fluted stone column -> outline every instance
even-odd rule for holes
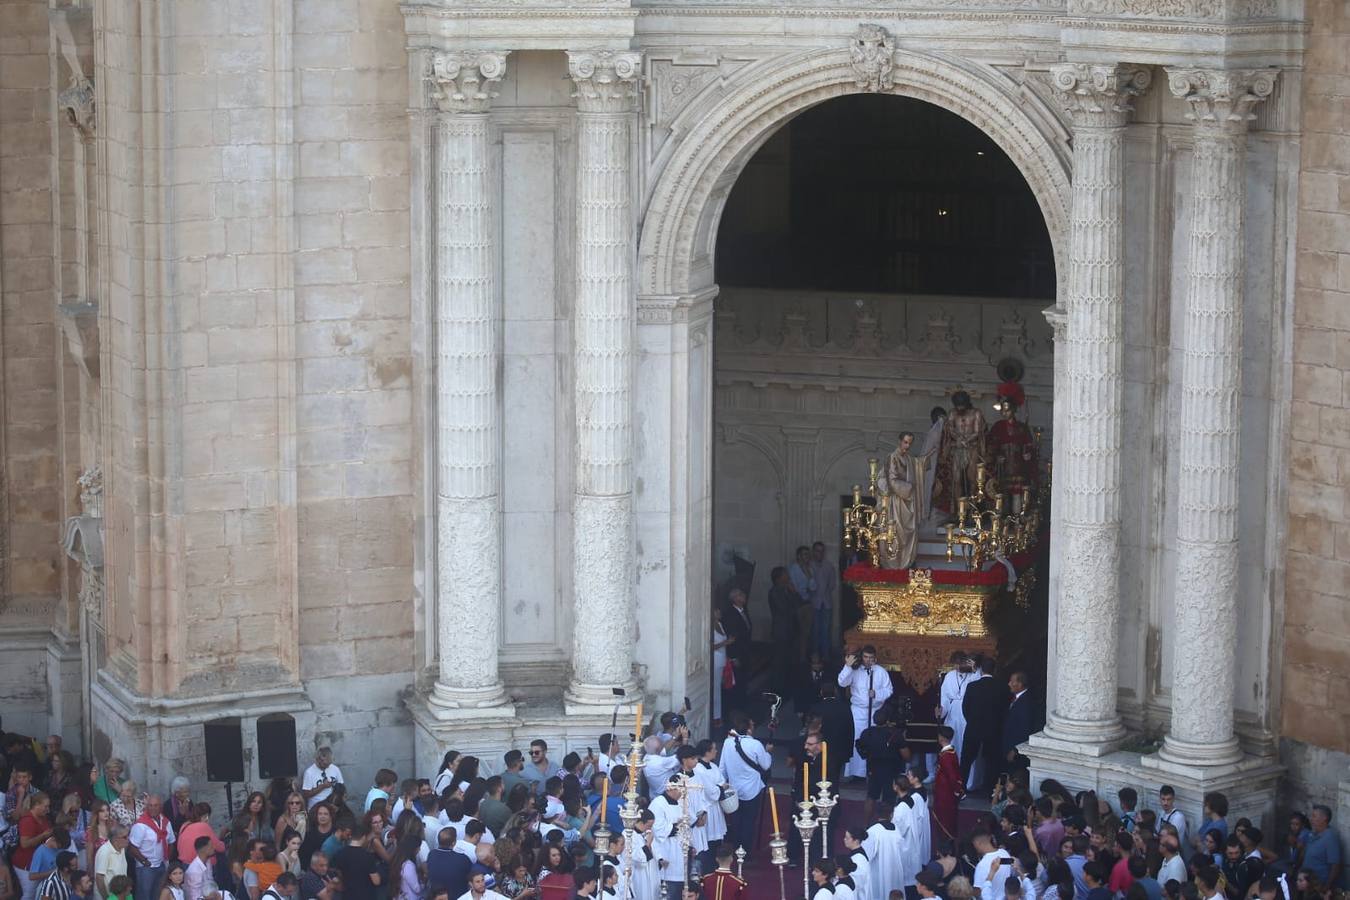
[[[488,115],[493,86],[504,75],[507,52],[440,52],[433,58],[433,90],[440,114],[436,129],[436,245],[435,268],[437,340],[436,404],[437,420],[437,606],[439,673],[428,703],[454,709],[491,707],[506,703],[497,660],[501,600],[500,341],[501,300],[496,279],[496,222],[493,214]]]
[[[1063,373],[1065,383],[1057,395],[1066,398],[1067,437],[1062,470],[1054,474],[1060,483],[1059,582],[1056,621],[1056,694],[1045,732],[1048,737],[1081,745],[1081,752],[1100,753],[1112,749],[1125,734],[1117,712],[1117,652],[1120,611],[1121,451],[1123,390],[1124,220],[1124,136],[1134,97],[1149,85],[1148,69],[1122,65],[1065,64],[1052,67],[1055,90],[1073,120],[1073,170],[1069,276],[1067,286]]]
[[[1230,651],[1237,644],[1238,484],[1241,383],[1245,167],[1246,132],[1255,104],[1269,96],[1274,86],[1275,70],[1212,71],[1192,69],[1168,69],[1169,86],[1174,95],[1188,101],[1195,130],[1190,181],[1190,215],[1182,359],[1179,496],[1177,594],[1174,611],[1171,727],[1159,754],[1166,761],[1196,766],[1227,765],[1242,758],[1233,723],[1236,661]],[[1227,648],[1216,654],[1206,648]]]
[[[636,51],[569,52],[569,66],[578,105],[578,164],[574,349],[577,458],[573,526],[573,577],[575,637],[572,653],[573,675],[565,697],[570,704],[613,705],[612,687],[633,688],[634,605],[632,388],[635,296],[631,278],[636,250],[631,204],[630,131],[641,61]]]

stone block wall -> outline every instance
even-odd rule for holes
[[[1297,290],[1294,313],[1293,388],[1289,450],[1289,525],[1283,661],[1282,730],[1284,737],[1328,751],[1350,752],[1350,683],[1344,675],[1350,668],[1350,53],[1350,8],[1338,0],[1315,0],[1307,5],[1312,25],[1304,79],[1303,137],[1297,237]],[[1297,780],[1302,766],[1294,766],[1290,777]]]

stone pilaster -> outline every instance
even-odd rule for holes
[[[636,250],[631,206],[630,133],[642,58],[634,51],[569,52],[569,66],[577,100],[578,164],[574,346],[577,459],[574,501],[574,618],[573,675],[565,697],[569,704],[614,704],[613,686],[633,690],[634,599],[632,386],[635,296],[631,277]]]
[[[1166,762],[1205,767],[1236,763],[1242,756],[1234,731],[1235,661],[1230,654],[1205,653],[1203,648],[1237,646],[1238,482],[1241,382],[1244,221],[1246,132],[1255,105],[1273,92],[1275,70],[1212,71],[1192,69],[1168,69],[1171,93],[1189,103],[1194,129],[1194,146],[1190,182],[1190,218],[1182,356],[1178,546],[1177,583],[1187,591],[1174,606],[1171,727],[1159,756]]]
[[[441,112],[436,130],[436,254],[435,269],[437,340],[436,408],[437,418],[437,609],[439,673],[428,703],[448,709],[500,707],[507,700],[498,671],[501,589],[501,399],[499,390],[501,299],[497,282],[496,222],[493,213],[488,114],[493,86],[505,73],[506,52],[439,52],[432,61],[432,95]]]
[[[1056,608],[1056,680],[1056,689],[1044,736],[1078,746],[1079,751],[1097,755],[1114,748],[1125,734],[1117,712],[1117,652],[1120,610],[1121,450],[1123,393],[1124,219],[1124,137],[1134,98],[1149,85],[1148,69],[1122,65],[1064,64],[1051,69],[1057,95],[1072,119],[1074,156],[1069,269],[1063,338],[1055,337],[1063,349],[1062,386],[1057,382],[1057,395],[1065,400],[1067,433],[1060,470],[1054,474],[1060,500],[1060,562]]]

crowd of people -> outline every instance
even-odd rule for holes
[[[543,739],[489,761],[448,751],[436,772],[410,778],[382,768],[366,790],[352,790],[326,747],[298,779],[280,778],[246,797],[239,811],[218,811],[193,797],[193,784],[181,777],[168,781],[164,796],[137,783],[121,760],[77,763],[56,735],[41,742],[14,734],[4,736],[0,900],[640,900],[750,897],[735,867],[733,851],[743,848],[752,864],[766,857],[768,833],[776,827],[809,863],[813,900],[1263,900],[1326,900],[1342,875],[1340,848],[1325,805],[1289,817],[1287,833],[1268,840],[1249,820],[1228,821],[1228,801],[1221,793],[1205,796],[1203,821],[1187,823],[1169,786],[1161,786],[1154,809],[1142,808],[1135,790],[1123,789],[1115,799],[1068,791],[1048,780],[1032,795],[1024,769],[994,785],[988,812],[959,807],[966,788],[950,726],[942,726],[935,773],[915,754],[900,754],[886,767],[873,765],[873,743],[904,731],[885,714],[858,741],[870,802],[842,801],[831,822],[831,846],[822,846],[820,829],[807,849],[792,835],[791,803],[817,791],[817,781],[848,777],[842,732],[854,718],[809,716],[787,749],[790,789],[774,774],[774,745],[755,736],[757,722],[746,712],[733,711],[724,740],[694,739],[682,715],[669,711],[654,721],[632,768],[629,736],[599,735],[596,753],[568,753],[555,761]],[[843,686],[856,693],[864,663],[855,658],[833,679],[821,679],[823,694]],[[627,848],[621,810],[630,787],[639,797],[639,810]]]

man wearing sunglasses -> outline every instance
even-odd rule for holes
[[[537,739],[531,742],[529,750],[529,759],[524,768],[522,774],[530,784],[533,793],[537,796],[543,795],[545,783],[555,772],[556,768],[547,757],[547,743],[541,739]]]

